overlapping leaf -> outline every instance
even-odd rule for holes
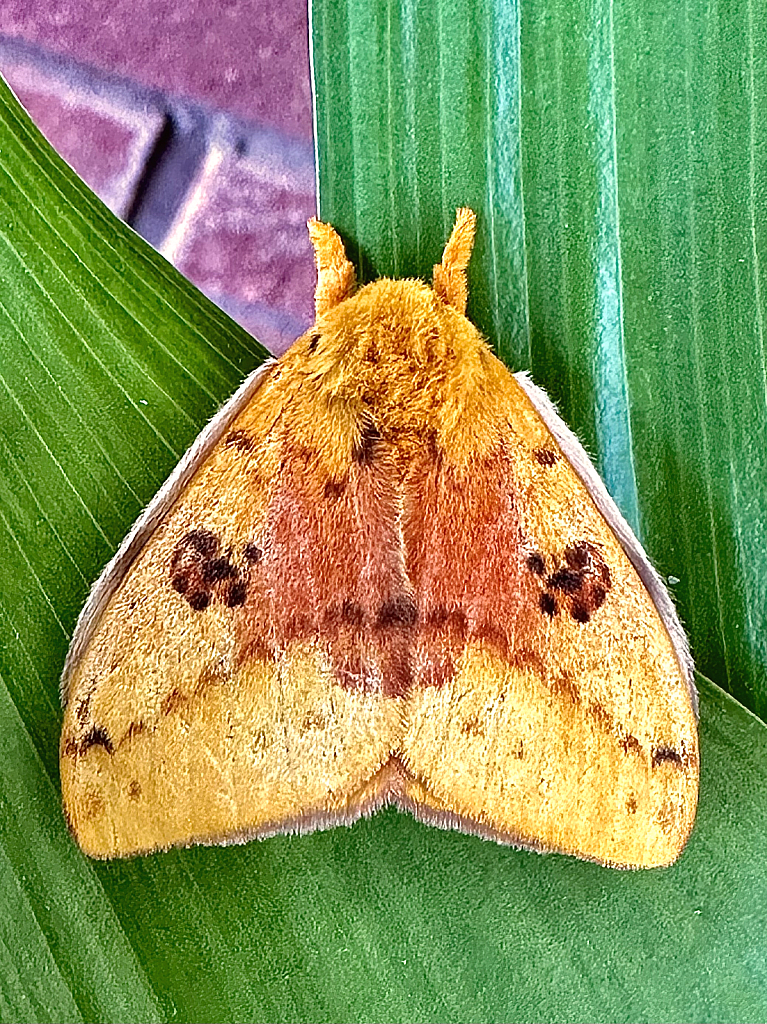
[[[421,826],[394,811],[323,835],[279,838],[234,848],[199,848],[114,864],[88,863],[71,843],[59,810],[57,681],[71,630],[88,585],[205,419],[260,357],[260,349],[100,206],[53,155],[4,89],[0,95],[0,610],[3,642],[0,654],[0,1020],[19,1021],[760,1021],[767,1009],[764,926],[767,750],[764,725],[702,679],[702,790],[698,824],[680,863],[666,871],[619,873],[559,856],[541,857]],[[379,271],[429,273],[458,203],[471,202],[486,218],[473,270],[473,315],[518,365],[531,363],[599,454],[610,484],[685,598],[707,602],[692,636],[714,606],[713,651],[739,613],[725,603],[736,572],[718,579],[723,604],[713,604],[703,563],[694,588],[685,574],[711,550],[711,537],[750,538],[743,518],[760,487],[758,430],[751,440],[750,484],[731,461],[730,491],[693,472],[738,437],[722,433],[726,395],[742,431],[759,393],[736,345],[728,350],[730,381],[699,397],[716,350],[704,344],[717,317],[685,319],[681,250],[648,241],[688,238],[691,205],[676,197],[691,142],[684,127],[667,139],[651,117],[686,79],[641,58],[676,49],[693,65],[700,59],[694,8],[683,8],[688,28],[642,4],[613,13],[554,4],[521,16],[511,4],[352,2],[314,7],[314,50],[324,215],[337,221]],[[643,145],[671,212],[655,219],[634,158],[592,184],[599,138],[613,154]],[[606,50],[615,68],[633,66],[636,100],[614,85],[594,98],[589,58],[602,68]],[[735,140],[751,107],[720,101],[719,114]],[[621,16],[638,25],[633,64],[620,64]],[[746,287],[733,298],[722,289],[718,313],[749,320]],[[732,248],[732,261],[704,252],[722,282],[750,256]],[[726,218],[696,177],[691,199],[714,204],[716,237],[729,238]],[[694,295],[709,295],[699,226]],[[590,136],[576,116],[580,94],[602,128]],[[668,369],[671,354],[700,373],[688,386]],[[743,562],[758,589],[760,551],[743,548]],[[688,415],[710,431],[707,461],[697,455],[699,439]],[[735,92],[745,82],[742,32],[739,74],[720,76]],[[693,529],[699,509],[710,509],[708,540]],[[691,561],[666,540],[690,535]],[[722,187],[739,171],[734,140]],[[727,516],[707,500],[730,494]],[[666,418],[646,422],[652,398]],[[640,72],[660,84],[648,99]],[[501,123],[510,127],[497,146],[490,136]],[[753,221],[751,281],[759,228]]]

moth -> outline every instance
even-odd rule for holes
[[[510,374],[465,315],[475,215],[461,208],[432,282],[381,279],[358,289],[340,237],[327,223],[308,222],[318,270],[315,324],[280,358],[257,369],[207,427],[133,529],[94,588],[79,620],[63,673],[64,719],[60,751],[66,820],[83,851],[94,857],[126,856],[195,843],[227,843],[348,823],[392,803],[424,822],[539,851],[559,851],[617,867],[670,865],[681,852],[694,822],[699,772],[696,695],[688,646],[670,598],[577,440],[526,373]]]

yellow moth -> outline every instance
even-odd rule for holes
[[[561,851],[615,866],[657,866],[674,862],[693,827],[698,787],[697,707],[687,642],[668,595],[577,440],[529,376],[507,372],[466,317],[466,271],[474,236],[475,214],[461,209],[432,284],[381,279],[360,289],[336,231],[314,219],[308,224],[317,260],[316,321],[283,357],[256,370],[201,435],[135,526],[91,593],[73,638],[63,677],[62,788],[67,821],[85,853],[99,857],[122,856],[193,843],[223,843],[348,823],[391,802],[426,822],[533,849]]]

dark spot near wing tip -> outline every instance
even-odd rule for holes
[[[260,561],[263,555],[263,550],[253,543],[245,543],[243,550],[243,554],[246,560],[252,563],[256,563]]]
[[[556,463],[558,459],[557,453],[550,449],[546,448],[538,448],[534,450],[534,456],[540,465],[550,467]]]
[[[395,598],[382,604],[377,617],[376,625],[383,628],[399,626],[414,626],[417,616],[417,611],[415,603],[409,595],[400,595]]]
[[[572,594],[579,590],[583,584],[583,573],[566,568],[561,568],[549,576],[547,580],[547,585],[549,588],[559,590],[567,594]]]
[[[354,461],[361,465],[371,465],[375,457],[377,444],[380,440],[381,436],[376,426],[373,422],[368,422],[363,429],[359,439],[354,447],[352,455]]]
[[[308,346],[308,350],[309,354],[313,354],[316,350],[321,339],[321,335],[318,333],[313,333],[310,337]]]
[[[545,571],[545,562],[543,557],[540,552],[534,551],[529,554],[527,560],[527,565],[530,571],[539,576],[543,575]]]
[[[80,700],[75,710],[76,716],[80,725],[85,725],[85,724],[89,717],[91,704],[93,695],[93,690],[86,697]]]
[[[211,595],[205,591],[196,591],[188,597],[188,603],[195,611],[203,611],[210,605]]]
[[[186,593],[189,587],[189,580],[187,576],[183,575],[177,575],[172,578],[171,584],[174,590],[181,594]]]
[[[226,447],[233,447],[240,451],[249,451],[253,449],[254,445],[253,440],[245,430],[239,429],[229,433],[225,440]]]
[[[606,598],[606,591],[604,587],[596,583],[590,590],[590,603],[593,610],[597,609],[603,604]]]
[[[97,745],[101,746],[111,755],[114,751],[114,745],[106,730],[103,726],[93,726],[83,737],[79,744],[79,750],[80,754],[84,754],[90,748]]]
[[[571,606],[570,613],[572,618],[576,621],[584,624],[589,622],[591,617],[591,611],[585,604],[579,601],[574,601]]]
[[[355,626],[361,626],[364,619],[364,612],[361,605],[349,599],[345,599],[342,605],[341,612],[341,618],[342,622]]]
[[[213,555],[219,549],[219,541],[216,535],[210,531],[203,529],[195,529],[187,533],[179,544],[192,548],[197,551],[202,555],[207,556]]]
[[[577,570],[585,568],[590,563],[590,555],[589,546],[584,542],[567,547],[564,552],[565,559],[570,569]]]
[[[547,592],[542,592],[539,599],[539,604],[541,611],[548,615],[553,617],[557,611],[557,602],[553,595],[552,595]]]
[[[211,583],[226,579],[230,579],[238,574],[238,569],[226,558],[220,557],[211,560],[206,563],[203,570],[203,577],[206,582]]]
[[[228,607],[236,607],[244,604],[247,596],[247,584],[242,580],[236,580],[230,586],[225,600]]]
[[[330,479],[326,483],[324,489],[324,498],[330,500],[337,500],[345,491],[347,484],[346,478],[339,480]]]
[[[669,762],[679,766],[683,765],[683,759],[680,753],[672,748],[665,746],[654,749],[652,755],[652,763],[654,768],[665,762]]]
[[[636,813],[637,809],[637,800],[633,795],[628,798],[626,805],[627,812],[632,814]]]
[[[128,798],[136,802],[140,797],[143,789],[137,779],[133,779],[129,785],[128,790]]]

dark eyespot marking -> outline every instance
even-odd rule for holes
[[[535,458],[541,466],[551,467],[557,462],[559,457],[555,451],[547,448],[536,448],[533,453]]]
[[[182,539],[180,543],[179,548],[183,545],[191,548],[203,555],[209,557],[216,553],[219,547],[219,540],[215,534],[210,531],[203,529],[195,529],[187,533]]]
[[[203,577],[206,582],[211,583],[230,578],[238,575],[238,569],[226,558],[221,557],[208,561],[205,565],[203,571]]]
[[[591,588],[589,597],[591,609],[594,610],[598,609],[604,602],[606,598],[606,591],[604,587],[598,584],[594,584]]]
[[[654,749],[652,755],[652,764],[654,768],[663,763],[669,762],[681,767],[683,764],[683,759],[680,753],[672,748],[664,746]]]
[[[94,692],[92,689],[84,698],[80,700],[76,708],[75,713],[79,723],[84,726],[89,717],[91,704]]]
[[[83,754],[92,747],[98,745],[102,746],[110,755],[114,753],[114,745],[106,730],[103,726],[93,726],[83,737],[80,741],[79,746],[79,753]]]
[[[328,500],[337,500],[344,492],[347,485],[347,481],[345,478],[341,480],[328,480],[324,488],[324,497]]]
[[[256,563],[260,561],[263,555],[263,551],[255,543],[245,543],[243,550],[243,554],[246,560],[252,563]]]
[[[376,449],[381,436],[376,426],[373,422],[368,422],[363,429],[360,437],[358,441],[355,445],[352,454],[353,460],[359,464],[368,466],[372,464],[376,453]]]
[[[197,611],[203,611],[210,605],[211,595],[205,591],[197,591],[188,596],[188,602],[193,609]]]
[[[583,573],[579,571],[574,571],[570,569],[562,568],[551,574],[547,579],[546,584],[549,588],[559,590],[567,594],[572,594],[578,591],[583,585]]]
[[[245,430],[239,429],[229,433],[225,440],[225,446],[235,448],[239,451],[251,451],[254,446],[253,440]]]
[[[313,333],[310,337],[308,346],[308,350],[309,354],[314,354],[318,346],[322,336],[318,333]]]
[[[381,607],[377,616],[376,625],[384,628],[396,626],[411,626],[415,624],[417,616],[417,611],[414,600],[409,595],[400,595],[397,597],[384,603]]]
[[[341,618],[342,622],[355,626],[361,626],[364,620],[364,611],[361,605],[347,598],[343,603],[341,610]]]
[[[537,575],[542,576],[545,571],[545,562],[543,557],[540,552],[534,551],[529,554],[527,560],[527,565],[530,571]]]
[[[557,602],[553,595],[547,592],[540,593],[539,604],[542,612],[552,617],[557,613]]]
[[[572,602],[570,613],[572,618],[576,621],[582,623],[589,623],[591,616],[591,610],[582,602],[577,600]]]
[[[229,587],[225,600],[228,607],[236,607],[244,604],[247,596],[247,584],[242,580],[235,580]]]
[[[564,552],[565,559],[570,569],[577,570],[584,569],[590,562],[590,555],[589,546],[584,542],[567,547]]]
[[[187,576],[177,575],[172,578],[171,583],[174,590],[181,594],[186,593],[189,587],[189,580]]]
[[[136,801],[140,798],[142,791],[141,784],[134,778],[129,785],[127,794],[130,800]]]

